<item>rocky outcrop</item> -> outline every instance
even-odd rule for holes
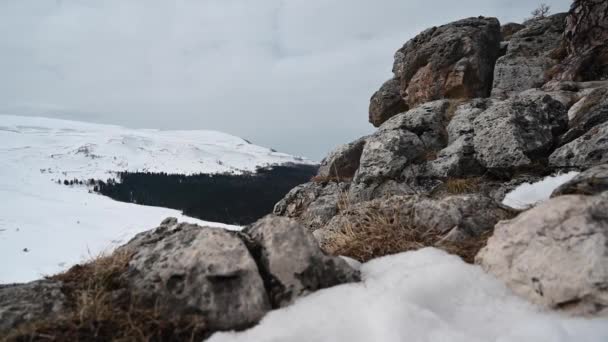
[[[608,204],[608,193],[597,196],[581,196],[573,195],[556,197],[522,214],[512,220],[498,223],[493,236],[489,240],[487,245],[477,256],[476,260],[485,270],[504,282],[516,293],[535,303],[551,308],[565,310],[577,314],[607,314],[608,300]]]
[[[273,307],[282,307],[292,303],[295,299],[320,289],[359,280],[359,273],[354,270],[341,258],[329,257],[322,252],[313,236],[303,228],[296,221],[285,218],[269,216],[258,221],[244,231],[253,240],[252,249],[258,261],[261,271],[264,276],[269,296]]]
[[[560,62],[556,51],[561,45],[562,35],[564,31],[566,14],[564,13],[530,21],[525,27],[512,34],[507,49],[506,54],[498,59],[495,65],[492,92],[492,96],[503,99],[525,90],[542,86],[547,80],[546,72]]]
[[[398,79],[392,79],[385,82],[377,92],[373,94],[370,100],[369,113],[369,122],[377,127],[393,116],[397,114],[408,110],[408,106],[400,93],[400,83]]]
[[[428,29],[409,41],[400,49],[396,52],[393,70],[395,77],[400,83],[400,93],[410,107],[414,107],[422,103],[443,98],[464,98],[485,97],[489,95],[491,87],[493,68],[495,62],[499,55],[501,35],[499,22],[494,18],[486,18],[480,17],[465,19],[441,26]]]
[[[38,320],[49,320],[59,316],[66,310],[66,298],[62,291],[62,283],[50,280],[42,280],[24,284],[0,285],[0,338],[2,333],[20,325],[20,324]]]
[[[496,103],[477,116],[474,122],[474,144],[478,161],[487,169],[507,171],[530,168],[545,158],[550,154],[559,134],[566,129],[567,121],[567,110],[561,103],[546,95],[539,99],[537,97],[521,96],[502,102]]]
[[[572,5],[567,17],[564,41],[567,56],[554,71],[554,79],[576,81],[583,81],[608,79],[608,2],[601,0],[576,0]]]
[[[355,141],[338,147],[327,155],[322,161],[319,168],[317,177],[321,179],[328,179],[347,180],[352,179],[359,166],[362,153],[367,137],[362,137]]]
[[[608,162],[608,121],[592,128],[585,134],[571,142],[555,150],[549,158],[549,165],[555,168],[587,168]]]
[[[570,194],[593,195],[599,194],[605,191],[608,191],[608,164],[603,164],[591,168],[579,174],[571,180],[563,184],[553,191],[551,196],[553,197]]]

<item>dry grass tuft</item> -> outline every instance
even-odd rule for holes
[[[477,192],[479,189],[480,178],[450,178],[445,181],[444,186],[446,191],[450,194],[461,194]]]
[[[357,220],[357,222],[347,221],[325,246],[327,252],[334,255],[343,255],[364,262],[374,258],[406,251],[419,249],[433,244],[439,238],[435,232],[417,229],[402,221],[401,216],[396,211],[392,213],[385,213],[378,211],[372,211]]]
[[[418,227],[412,224],[412,213],[400,213],[398,208],[391,210],[372,209],[362,214],[358,212],[349,212],[350,208],[343,209],[344,218],[338,231],[333,233],[330,239],[323,242],[323,249],[329,254],[347,256],[362,262],[368,261],[375,258],[428,247],[436,247],[461,257],[465,262],[474,263],[475,256],[486,244],[493,231],[491,230],[477,237],[469,237],[463,241],[455,242],[441,241],[445,235],[435,230]]]
[[[6,337],[6,341],[165,341],[188,341],[201,340],[208,336],[204,324],[199,316],[183,316],[168,320],[162,315],[159,306],[152,308],[140,304],[138,300],[131,295],[121,277],[127,269],[132,253],[122,250],[108,256],[100,256],[83,265],[76,265],[66,272],[49,278],[64,282],[63,290],[68,300],[69,310],[67,315],[57,320],[34,322],[21,326]]]

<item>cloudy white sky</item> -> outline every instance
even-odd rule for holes
[[[282,151],[319,159],[332,147],[371,132],[373,128],[366,122],[369,97],[390,74],[393,53],[406,41],[425,28],[469,16],[497,16],[502,22],[521,21],[537,5],[536,1],[522,0],[150,0],[0,0],[0,113],[48,116],[137,127],[169,129],[210,129],[224,131]],[[571,0],[546,0],[554,12],[566,11]]]

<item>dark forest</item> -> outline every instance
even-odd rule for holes
[[[290,190],[294,187],[309,180],[317,172],[317,166],[305,165],[284,165],[257,169],[256,173],[234,174],[218,174],[214,175],[204,174],[187,175],[160,173],[136,172],[123,172],[118,174],[119,181],[110,179],[105,182],[98,181],[95,187],[95,191],[119,201],[135,203],[144,205],[159,206],[181,210],[186,215],[209,221],[242,225],[251,223],[271,212],[275,204]]]

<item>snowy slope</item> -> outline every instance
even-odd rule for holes
[[[540,342],[603,342],[608,341],[608,318],[587,319],[566,317],[553,312],[545,312],[511,293],[501,282],[482,271],[480,267],[467,264],[457,257],[433,248],[418,250],[369,261],[361,267],[363,282],[344,285],[322,290],[300,299],[294,305],[268,313],[258,326],[240,333],[218,333],[209,338],[208,342],[306,342],[337,341],[360,342],[376,341],[389,342]]]
[[[86,187],[78,186],[71,187],[54,183],[58,179],[104,179],[114,176],[113,172],[142,170],[173,173],[207,173],[252,171],[258,166],[290,162],[311,162],[247,143],[242,139],[218,132],[206,131],[177,131],[135,130],[114,126],[41,118],[0,115],[0,261],[0,283],[29,281],[46,274],[52,274],[128,240],[136,233],[155,227],[167,216],[176,216],[181,221],[207,223],[192,218],[184,217],[175,210],[117,202],[102,196],[90,193]],[[213,223],[214,226],[239,228]]]

